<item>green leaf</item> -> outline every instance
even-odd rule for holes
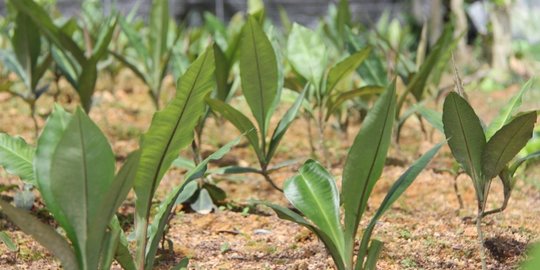
[[[359,222],[366,208],[368,199],[375,184],[382,173],[387,153],[389,147],[396,107],[396,101],[395,82],[393,82],[378,99],[362,124],[362,127],[355,139],[349,151],[343,172],[342,196],[345,212],[345,250],[352,250],[353,245]]]
[[[5,68],[10,71],[16,73],[17,75],[23,82],[24,83],[29,85],[30,80],[29,75],[30,74],[27,74],[25,70],[18,61],[15,56],[14,53],[10,52],[9,51],[0,49],[0,60]]]
[[[38,139],[36,151],[34,159],[34,171],[37,185],[41,195],[49,211],[54,212],[55,219],[66,232],[68,238],[73,239],[75,238],[75,232],[72,226],[68,221],[65,214],[59,206],[60,203],[54,195],[52,191],[52,187],[53,179],[51,175],[51,167],[53,156],[58,144],[70,121],[71,121],[72,115],[63,110],[59,105],[55,105],[52,114],[50,115],[42,132]]]
[[[240,73],[242,84],[242,90],[246,100],[254,116],[257,121],[263,138],[265,137],[269,121],[272,114],[274,100],[278,97],[278,74],[276,56],[273,48],[268,38],[259,24],[253,17],[249,17],[242,31],[242,37],[240,43]]]
[[[160,204],[157,209],[152,223],[149,229],[148,244],[146,253],[146,257],[145,269],[151,270],[154,263],[156,253],[165,228],[168,222],[170,213],[178,198],[188,186],[197,179],[203,176],[207,168],[208,163],[213,160],[221,159],[226,154],[236,145],[240,142],[240,137],[228,143],[209,156],[198,164],[197,167],[187,173],[185,177],[185,181],[180,185],[174,188]]]
[[[81,64],[86,61],[83,51],[78,46],[75,42],[58,27],[54,23],[46,11],[35,2],[31,0],[11,0],[10,2],[18,11],[23,13],[29,17],[41,31],[54,45],[67,51]]]
[[[307,86],[298,96],[292,106],[288,110],[279,122],[277,126],[272,135],[268,151],[266,157],[266,161],[269,163],[278,147],[281,140],[292,123],[296,117],[301,106],[304,101],[304,97],[307,90]]]
[[[111,16],[104,22],[99,30],[99,35],[95,45],[94,44],[94,49],[92,54],[92,58],[97,59],[102,59],[108,51],[108,47],[111,42],[118,20],[118,15]]]
[[[320,164],[313,160],[307,160],[299,170],[299,174],[288,180],[284,187],[284,194],[294,207],[299,210],[320,229],[330,237],[340,252],[340,254],[344,254],[344,240],[343,231],[340,222],[340,210],[339,194],[333,177]]]
[[[445,135],[452,153],[455,158],[461,165],[464,169],[473,179],[478,200],[483,202],[484,186],[484,182],[482,179],[482,154],[486,144],[486,140],[480,120],[472,108],[465,99],[455,92],[451,92],[445,99],[443,107],[443,114],[442,118],[443,122]]]
[[[384,88],[379,86],[374,86],[368,85],[360,88],[341,93],[339,93],[335,99],[332,98],[328,100],[327,105],[326,121],[328,121],[332,114],[336,112],[341,105],[345,102],[353,99],[357,97],[369,95],[374,95],[382,93],[384,90]]]
[[[383,247],[383,242],[382,242],[378,240],[373,240],[371,243],[370,248],[369,248],[364,269],[371,270],[377,269],[376,267],[376,263],[378,259],[380,253]],[[355,270],[359,270],[362,269],[358,263],[355,269]]]
[[[500,111],[496,118],[490,123],[486,130],[486,136],[488,140],[500,129],[509,122],[512,118],[517,112],[522,103],[522,100],[525,93],[530,90],[533,84],[533,80],[531,79],[521,87],[520,91],[514,96],[512,98]]]
[[[120,265],[123,269],[128,270],[136,270],[135,264],[128,248],[129,244],[121,227],[117,217],[113,215],[110,225],[110,229],[114,231],[120,231],[119,238],[115,255],[115,259]]]
[[[354,71],[369,55],[371,51],[371,47],[367,47],[355,53],[346,58],[331,68],[328,74],[326,89],[327,94],[330,94],[337,84],[344,79]]]
[[[81,65],[82,70],[80,75],[77,81],[77,85],[76,89],[78,93],[83,107],[85,112],[89,112],[92,105],[92,97],[94,92],[98,74],[97,65],[98,59],[93,58],[88,61],[82,66]]]
[[[153,0],[149,22],[149,33],[148,40],[150,57],[152,63],[150,72],[154,83],[161,81],[161,69],[160,67],[167,50],[167,43],[169,22],[170,18],[169,9],[169,0]],[[153,91],[159,91],[159,89],[153,89]]]
[[[270,208],[275,211],[279,218],[293,222],[303,226],[307,228],[317,235],[317,236],[325,245],[325,246],[332,257],[338,269],[346,269],[344,265],[344,261],[343,257],[333,241],[327,234],[309,222],[301,216],[295,212],[287,208],[274,204],[268,202],[260,201],[255,201],[255,203],[262,204]]]
[[[26,143],[22,137],[12,137],[4,133],[0,133],[0,166],[4,168],[8,173],[16,175],[29,184],[36,185],[34,174],[33,163],[35,149]]]
[[[484,176],[490,179],[496,177],[527,143],[532,136],[535,122],[538,114],[534,111],[517,117],[497,131],[489,141],[488,141],[482,154],[482,169]]]
[[[9,251],[13,252],[18,251],[18,247],[17,246],[13,241],[9,235],[5,232],[4,231],[0,231],[0,242],[2,242],[5,244]]]
[[[421,172],[434,157],[445,143],[440,143],[436,145],[423,155],[403,173],[393,185],[387,193],[383,201],[369,223],[363,234],[358,254],[357,263],[357,270],[358,268],[358,264],[362,264],[364,260],[364,256],[368,255],[367,252],[373,230],[378,221],[382,216],[390,207],[405,191],[413,182]]]
[[[427,108],[424,106],[420,105],[419,107],[418,105],[418,113],[423,117],[436,129],[442,133],[444,133],[444,127],[442,121],[442,115],[440,112]]]
[[[414,75],[407,87],[406,93],[412,93],[417,100],[422,100],[428,81],[432,76],[436,76],[445,68],[448,63],[448,58],[457,44],[458,38],[453,38],[453,27],[447,26],[442,34],[434,45],[431,51],[422,65],[421,65],[419,70]]]
[[[265,156],[259,145],[259,139],[256,132],[255,133],[256,129],[252,122],[244,115],[242,113],[231,106],[219,100],[215,99],[211,99],[207,98],[206,102],[214,112],[216,112],[229,121],[242,133],[246,133],[246,136],[250,144],[255,151],[259,160],[265,161]]]
[[[113,185],[115,166],[114,154],[105,136],[83,111],[78,108],[61,136],[51,161],[50,175],[51,179],[50,187],[53,195],[57,201],[59,210],[65,214],[68,223],[72,225],[75,233],[75,238],[70,238],[71,242],[78,247],[80,252],[79,257],[82,261],[81,267],[88,269],[94,269],[98,267],[100,251],[107,226],[111,218],[104,210],[112,207],[104,203],[109,193]],[[50,209],[51,213],[56,216],[57,209]]]
[[[38,28],[32,20],[25,14],[19,12],[16,17],[14,33],[12,39],[13,49],[19,63],[25,71],[28,81],[24,82],[30,91],[34,92],[37,85],[36,73],[34,74],[41,48],[41,38]]]
[[[214,56],[216,60],[216,68],[215,72],[216,80],[216,89],[217,91],[216,98],[222,101],[226,101],[229,95],[230,87],[228,83],[230,68],[231,67],[224,53],[217,43],[213,45],[214,51]]]
[[[287,57],[296,72],[314,85],[316,89],[320,89],[322,85],[322,79],[325,71],[327,59],[327,49],[324,42],[319,34],[309,29],[295,23],[292,28],[287,45]]]
[[[31,236],[61,261],[62,267],[67,270],[75,270],[79,269],[75,255],[68,242],[51,227],[43,223],[33,216],[24,210],[18,209],[12,206],[8,203],[0,199],[0,207],[2,208],[2,212],[25,233]]]
[[[184,74],[181,79],[176,96],[163,110],[155,114],[149,129],[142,139],[141,144],[141,155],[140,162],[137,172],[134,186],[137,197],[136,206],[136,233],[138,241],[138,249],[137,261],[140,267],[144,260],[146,237],[146,225],[148,221],[153,194],[158,186],[163,176],[177,156],[179,151],[190,144],[193,139],[193,130],[204,110],[204,97],[210,92],[213,83],[214,63],[213,53],[207,50],[197,58]]]

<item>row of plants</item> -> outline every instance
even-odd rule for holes
[[[526,160],[539,156],[539,151],[515,158],[533,135],[537,112],[518,113],[524,91],[520,91],[489,127],[485,128],[462,93],[451,93],[446,96],[441,113],[426,108],[425,103],[436,101],[436,90],[458,38],[450,25],[428,52],[423,48],[426,37],[422,38],[417,50],[406,48],[407,39],[381,33],[385,28],[368,31],[351,22],[347,1],[342,0],[314,30],[290,22],[282,13],[283,33],[266,20],[264,6],[253,1],[248,16],[238,15],[227,25],[207,13],[203,28],[191,28],[175,24],[169,14],[168,0],[153,0],[148,26],[136,21],[134,16],[112,15],[99,21],[82,23],[72,19],[60,22],[50,17],[45,9],[31,0],[8,1],[8,5],[15,10],[10,39],[12,51],[3,51],[4,67],[17,75],[27,92],[16,92],[16,85],[9,80],[9,90],[29,103],[34,115],[36,100],[50,88],[43,78],[49,75],[67,80],[79,96],[81,106],[70,113],[56,104],[33,146],[18,137],[0,133],[0,166],[37,189],[46,207],[64,233],[44,224],[27,211],[0,199],[1,211],[23,231],[47,248],[58,258],[65,269],[109,269],[115,260],[125,269],[153,269],[160,242],[168,228],[174,205],[201,196],[212,197],[211,190],[219,188],[208,181],[207,175],[214,173],[255,173],[260,175],[277,191],[281,191],[297,211],[266,201],[252,202],[270,207],[282,218],[307,227],[323,242],[338,269],[374,269],[383,244],[371,236],[377,222],[434,157],[445,142],[437,144],[418,159],[397,179],[363,231],[356,250],[356,237],[372,191],[381,176],[392,140],[397,141],[404,122],[413,115],[428,122],[444,133],[456,161],[473,181],[478,202],[477,223],[480,249],[483,253],[481,222],[486,215],[504,210],[516,181],[515,172]],[[114,73],[118,62],[128,68],[148,86],[150,98],[157,110],[148,129],[139,141],[138,147],[116,171],[115,156],[107,139],[99,128],[88,116],[100,70]],[[280,187],[272,179],[271,173],[287,164],[272,164],[273,159],[286,132],[299,115],[317,126],[319,143],[313,146],[313,157],[323,157],[320,163],[311,158],[302,165],[297,174]],[[227,167],[214,171],[208,170],[208,162],[222,157],[241,141],[240,137],[203,159],[200,152],[205,124],[208,117],[222,117],[231,123],[247,140],[258,162],[258,167]],[[352,111],[361,112],[362,126],[349,150],[343,170],[340,193],[335,179],[321,163],[329,164],[332,156],[325,142],[324,134],[332,120],[344,129]],[[162,179],[172,165],[190,168],[182,181],[154,206],[153,202]],[[123,231],[115,214],[131,189],[136,195],[132,238]],[[499,209],[485,210],[491,180],[499,176],[504,186],[504,205]],[[172,100],[163,100],[162,82],[170,71],[177,78],[176,92]],[[230,100],[242,98],[247,102],[250,114],[232,106]],[[286,113],[279,116],[275,109],[287,98],[292,101]],[[190,147],[195,156],[191,162],[179,157],[179,151]],[[398,93],[396,80],[403,82],[405,90]],[[186,258],[173,269],[188,267]],[[278,124],[272,127],[269,120],[279,118]]]

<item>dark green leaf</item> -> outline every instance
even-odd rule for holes
[[[537,116],[537,112],[533,111],[517,117],[497,131],[489,141],[488,141],[482,154],[482,171],[485,177],[489,179],[496,177],[527,143],[532,136],[533,131]]]
[[[35,217],[29,214],[27,211],[15,208],[8,203],[0,199],[0,206],[4,214],[24,232],[30,235],[39,243],[56,256],[61,262],[63,268],[67,270],[75,270],[79,269],[76,257],[67,241],[52,228],[44,224]]]
[[[330,94],[335,87],[336,87],[338,83],[344,79],[354,71],[369,55],[371,51],[371,47],[367,47],[349,56],[331,68],[328,74],[326,89],[327,94]]]
[[[375,184],[381,175],[384,166],[392,132],[393,122],[395,114],[396,102],[395,82],[393,82],[379,98],[368,114],[362,125],[362,127],[355,139],[349,151],[343,173],[342,196],[345,212],[345,249],[352,249],[358,225],[367,205],[367,201]]]
[[[485,150],[486,140],[480,120],[472,108],[465,99],[460,96],[455,92],[451,92],[445,99],[443,107],[443,118],[444,131],[450,148],[454,157],[461,165],[464,169],[473,179],[478,200],[483,202],[484,186],[484,182],[482,179],[482,152]]]
[[[2,231],[0,231],[0,242],[4,243],[8,249],[9,251],[14,252],[18,250],[18,248],[11,238],[6,232]]]
[[[246,100],[254,116],[258,123],[262,136],[265,136],[270,117],[271,117],[274,100],[278,97],[278,74],[276,56],[273,48],[268,38],[259,24],[253,17],[249,17],[242,31],[242,38],[240,42],[241,51],[240,52],[240,71],[242,83],[242,90]]]

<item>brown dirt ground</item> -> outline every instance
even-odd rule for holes
[[[376,228],[375,237],[384,241],[385,246],[378,264],[378,269],[480,269],[480,263],[475,225],[466,218],[475,214],[474,192],[470,180],[464,176],[458,178],[458,184],[465,203],[465,209],[459,209],[453,186],[453,176],[439,171],[451,166],[450,152],[446,147],[383,218]],[[207,215],[178,210],[167,237],[173,242],[172,252],[161,251],[158,269],[166,269],[185,256],[191,257],[190,269],[335,269],[323,246],[308,230],[287,221],[280,220],[268,209],[260,207],[252,214],[222,209]],[[485,218],[483,226],[488,245],[493,252],[488,257],[489,269],[515,269],[525,257],[525,252],[530,243],[538,240],[540,233],[540,193],[537,189],[539,170],[534,169],[522,174],[506,212]],[[90,115],[108,136],[120,161],[137,146],[137,138],[149,125],[153,109],[144,87],[127,72],[117,81],[101,80],[96,95],[97,104]],[[392,183],[406,168],[399,163],[408,164],[443,137],[432,130],[433,140],[426,139],[417,129],[416,120],[410,120],[405,127],[400,147],[393,145],[389,155],[400,165],[388,164],[370,199],[370,209],[360,224],[364,227]],[[48,252],[6,220],[0,219],[0,228],[6,229],[19,245],[19,252],[10,252],[0,244],[0,269],[59,269],[59,264]],[[251,197],[288,205],[282,194],[273,190],[258,175],[243,175],[235,178],[216,177],[221,187],[228,192],[228,203],[245,204]],[[18,100],[0,94],[0,131],[20,135],[33,142],[33,130],[26,105]],[[275,163],[291,159],[305,160],[310,154],[305,121],[299,118],[287,134],[277,154]],[[338,180],[348,147],[360,127],[356,124],[351,127],[347,136],[329,128],[326,142],[331,152],[332,171]],[[488,120],[518,87],[512,87],[492,93],[473,92],[469,97],[483,119]],[[217,124],[211,119],[205,132],[203,150],[211,151],[240,134],[229,124]],[[227,157],[231,163],[256,166],[254,156],[246,144],[236,147]],[[181,182],[183,171],[174,168],[164,179],[158,193],[162,197],[167,189]],[[502,202],[502,187],[495,181],[488,206],[495,207]],[[273,176],[279,185],[295,172],[297,165],[277,171]],[[20,181],[0,171],[0,184],[20,184]],[[42,102],[39,113],[44,115],[49,112],[51,100],[47,96]],[[133,212],[133,197],[131,194],[121,213],[128,214]],[[238,103],[240,109],[248,109],[244,104]],[[526,106],[539,106],[530,102]],[[40,128],[45,122],[39,119]]]

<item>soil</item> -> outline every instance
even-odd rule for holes
[[[190,269],[334,269],[332,261],[321,242],[308,230],[293,223],[279,219],[270,209],[263,207],[249,207],[248,200],[253,199],[267,200],[286,206],[287,202],[283,195],[269,186],[260,175],[245,174],[232,176],[212,176],[218,185],[227,192],[227,200],[211,214],[199,214],[182,207],[177,208],[166,239],[170,240],[159,253],[157,269],[168,269],[184,257],[190,257]],[[452,167],[450,151],[445,147],[380,221],[373,236],[385,242],[384,249],[377,265],[378,269],[480,269],[480,259],[475,225],[472,221],[476,205],[471,180],[465,176],[458,177],[457,182],[465,207],[460,209],[454,187],[454,176],[444,170]],[[507,209],[503,212],[484,218],[482,226],[485,235],[489,269],[516,269],[526,257],[526,249],[540,237],[540,213],[539,170],[533,168],[520,174],[518,182]],[[123,72],[117,81],[100,80],[95,98],[97,102],[90,115],[108,136],[120,163],[138,144],[138,137],[149,125],[154,110],[145,88],[131,73]],[[405,126],[399,146],[392,144],[388,164],[369,201],[370,208],[362,219],[361,228],[365,227],[391,185],[415,158],[443,139],[442,135],[428,127],[429,136],[424,136],[419,130],[417,120],[411,118]],[[12,236],[20,250],[11,252],[0,243],[0,269],[60,269],[59,263],[43,248],[2,217],[0,226]],[[274,160],[274,164],[292,159],[299,160],[296,164],[273,173],[272,177],[280,187],[288,177],[293,175],[303,161],[311,156],[307,132],[307,122],[300,117],[288,132]],[[29,143],[34,141],[33,125],[26,104],[16,99],[0,93],[0,131],[23,136]],[[353,122],[346,134],[328,127],[325,142],[331,151],[328,157],[332,173],[339,179],[348,148],[361,125]],[[469,97],[482,119],[489,120],[519,87],[514,87],[490,93],[472,91]],[[207,153],[238,136],[238,132],[229,124],[211,119],[204,134],[202,148]],[[257,166],[253,151],[243,142],[227,155],[225,163],[246,166]],[[182,182],[184,170],[172,169],[164,178],[158,192],[158,200],[172,187]],[[502,202],[502,186],[495,180],[487,208],[497,208]],[[45,116],[50,112],[52,98],[47,96],[40,100],[38,114]],[[121,215],[129,220],[133,211],[133,193],[121,209]],[[19,180],[0,170],[0,184],[22,184]],[[59,100],[72,109],[75,103],[67,104],[69,91],[65,90]],[[235,100],[234,105],[244,111],[248,111],[247,105]],[[170,97],[173,92],[169,79],[165,96]],[[42,206],[38,200],[34,206],[34,213]],[[525,106],[539,106],[528,99]],[[38,116],[38,125],[43,128],[44,120]],[[183,150],[182,155],[189,158],[192,153]],[[55,224],[44,215],[41,220]],[[283,105],[278,114],[283,113],[288,105]],[[61,83],[61,89],[67,89],[67,84]],[[271,123],[277,124],[277,116]]]

